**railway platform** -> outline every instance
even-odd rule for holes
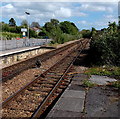
[[[112,119],[117,119],[120,117],[119,112],[119,96],[116,90],[116,89],[109,87],[105,86],[104,81],[105,83],[105,80],[101,81],[103,84],[103,85],[90,88],[82,86],[81,82],[86,79],[90,79],[89,78],[87,75],[81,74],[76,74],[73,78],[71,82],[67,88],[48,114],[46,118],[47,119],[55,118],[53,119],[62,118],[75,118],[90,117],[94,117],[98,118],[103,117],[108,117]],[[109,80],[112,80],[110,77]],[[96,78],[95,81],[98,81]],[[101,78],[103,78],[102,76]]]
[[[65,117],[82,117],[84,110],[84,104],[86,93],[85,89],[81,87],[80,87],[82,80],[85,80],[83,79],[88,78],[87,75],[78,75],[74,76],[74,77],[72,81],[64,92],[61,97],[57,102],[56,105],[55,105],[47,116],[46,118],[48,119],[50,118]]]
[[[8,50],[0,51],[0,56],[5,56],[13,54],[17,54],[18,53],[27,51],[32,50],[39,48],[41,47],[39,46],[34,46],[32,47],[25,47],[12,49]]]

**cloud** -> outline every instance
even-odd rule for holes
[[[12,2],[14,3],[9,3],[4,5],[3,7],[2,5],[3,12],[2,10],[3,14],[3,17],[6,18],[11,17],[11,16],[15,18],[20,19],[22,20],[26,18],[26,14],[25,13],[26,11],[30,13],[31,20],[34,21],[35,19],[35,21],[39,19],[39,21],[42,20],[42,21],[46,21],[47,19],[56,18],[56,19],[58,18],[60,19],[69,18],[73,16],[86,16],[86,14],[77,10],[72,9],[74,6],[72,4],[68,3],[64,4],[65,3],[52,3],[36,2],[24,2],[26,3],[22,2],[20,3],[18,2]]]
[[[60,17],[62,17],[67,18],[72,16],[71,11],[69,8],[65,8],[61,7],[60,9],[55,11],[55,16]]]
[[[16,0],[4,0],[4,2],[29,2],[27,1],[32,2],[109,2],[113,3],[114,2],[118,2],[120,0],[110,0],[112,1],[108,0],[33,0],[35,1],[31,0],[18,0],[20,1]]]
[[[111,14],[107,15],[104,15],[101,17],[102,18],[96,21],[92,22],[85,20],[78,21],[78,24],[81,25],[82,25],[82,27],[86,28],[91,27],[89,28],[95,27],[93,28],[101,29],[107,27],[108,27],[109,22],[112,22],[110,23],[114,22],[118,23],[118,18],[115,18],[117,17]]]
[[[87,21],[83,20],[82,21],[78,21],[79,24],[84,24],[84,25],[88,24]]]
[[[114,15],[117,7],[116,3],[96,3],[88,2],[90,3],[85,2],[79,3],[72,2],[74,3],[64,2],[60,2],[62,3],[56,2],[9,2],[2,5],[2,13],[3,19],[10,19],[11,17],[15,18],[16,21],[22,22],[23,19],[28,19],[30,23],[34,21],[41,23],[39,24],[44,24],[44,23],[49,21],[52,18],[58,19],[59,21],[68,20],[68,21],[71,20],[75,23],[80,24],[84,24],[82,25],[88,27],[92,26],[101,27],[102,25],[106,25],[108,24],[108,20],[113,21],[115,20],[116,22],[116,19]],[[95,21],[91,19],[94,19],[96,14],[99,14],[100,11],[102,13],[97,17],[101,19],[98,19],[98,21],[96,17]],[[27,16],[25,13],[26,11],[30,13],[30,16]],[[101,15],[106,14],[103,16]],[[89,21],[91,20],[91,22]]]
[[[113,12],[113,5],[111,6],[110,2],[109,4],[107,3],[108,4],[104,3],[84,3],[80,6],[80,10],[92,11],[96,12],[94,11],[100,11],[105,12],[103,11],[108,12]]]

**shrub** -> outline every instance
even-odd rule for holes
[[[109,23],[109,27],[107,29],[99,31],[99,32],[95,34],[92,38],[92,40],[90,44],[90,48],[89,55],[88,59],[92,65],[102,65],[106,64],[111,65],[115,65],[120,66],[120,39],[118,37],[120,32],[117,28],[117,25],[114,23],[110,24]]]

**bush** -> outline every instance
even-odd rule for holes
[[[13,33],[7,32],[1,32],[0,34],[0,38],[1,36],[3,39],[12,40],[10,39],[15,38],[19,37],[19,38],[23,36],[20,34]]]
[[[88,59],[92,65],[106,65],[104,64],[113,65],[120,66],[120,39],[118,37],[120,32],[117,28],[117,25],[114,23],[108,25],[110,26],[106,29],[102,31],[102,30],[94,35],[93,37],[92,35],[92,40],[90,44],[90,48],[89,55]]]

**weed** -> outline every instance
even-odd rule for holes
[[[116,81],[112,82],[108,85],[116,88],[119,88],[120,90],[120,81]]]
[[[94,87],[95,85],[95,84],[88,80],[84,80],[83,82],[83,86],[88,87]]]
[[[94,67],[90,68],[84,72],[86,73],[84,74],[91,75],[100,75],[113,76],[120,76],[120,68],[119,67],[109,66],[102,66],[100,67]]]

